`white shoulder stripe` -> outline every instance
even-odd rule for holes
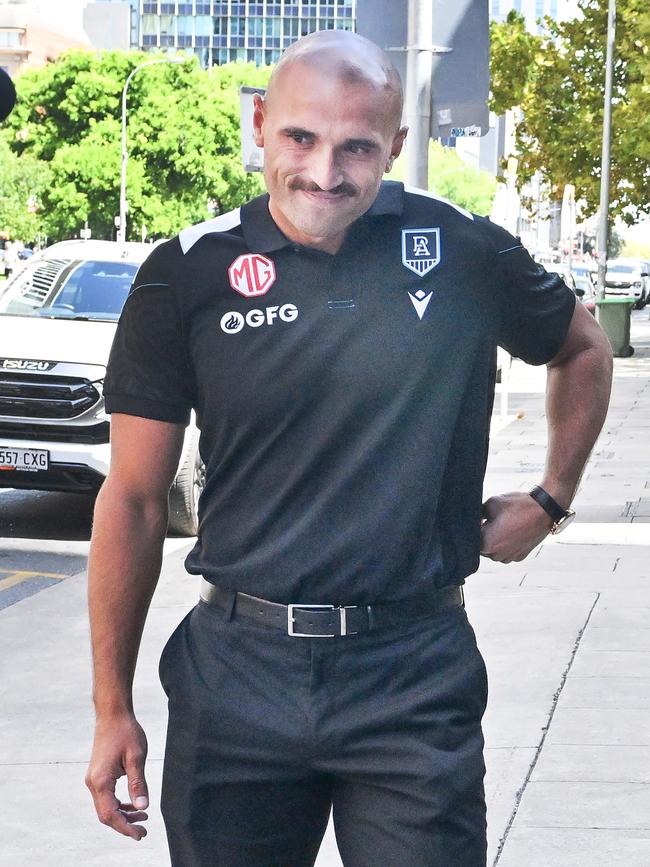
[[[179,234],[179,240],[182,248],[183,254],[186,254],[197,241],[206,234],[224,232],[229,230],[241,224],[240,212],[239,208],[207,221],[191,226],[183,230]]]
[[[468,219],[474,221],[474,216],[470,212],[446,198],[437,196],[428,191],[418,188],[405,186],[404,188],[405,192],[433,199],[448,205]]]

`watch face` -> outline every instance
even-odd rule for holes
[[[565,516],[555,523],[551,531],[553,534],[557,534],[565,530],[574,519],[576,513],[572,510],[568,510]]]

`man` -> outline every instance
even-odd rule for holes
[[[158,576],[167,519],[167,497],[192,406],[196,409],[206,470],[198,540],[185,565],[203,577],[200,603],[180,623],[162,653],[159,673],[170,703],[162,803],[173,866],[304,867],[313,863],[332,808],[340,854],[346,866],[477,867],[486,861],[481,721],[486,699],[485,669],[464,611],[459,584],[478,568],[479,552],[503,563],[524,558],[551,530],[566,524],[580,473],[605,417],[611,373],[611,352],[602,332],[556,275],[547,275],[507,232],[450,204],[381,180],[405,142],[400,80],[382,51],[357,35],[330,31],[307,36],[287,50],[254,110],[256,140],[265,150],[266,195],[159,246],[141,268],[119,324],[104,389],[112,414],[112,466],[98,499],[90,560],[89,598],[95,671],[96,737],[87,779],[101,821],[138,841],[146,832],[145,736],[133,713],[131,686],[141,632]],[[549,453],[539,491],[503,494],[480,506],[498,343],[535,364],[548,363]],[[117,801],[114,782],[126,773],[131,803]]]

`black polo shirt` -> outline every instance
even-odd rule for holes
[[[451,204],[385,181],[372,208],[352,226],[336,256],[295,245],[283,236],[270,216],[266,195],[233,212],[181,232],[178,237],[155,248],[138,273],[119,322],[105,381],[106,410],[186,424],[194,407],[201,432],[200,449],[208,472],[200,503],[200,532],[185,567],[220,585],[285,603],[363,603],[404,598],[435,586],[458,583],[478,568],[482,492],[494,391],[497,344],[534,365],[549,361],[562,346],[576,301],[561,279],[534,263],[519,241],[502,229]]]

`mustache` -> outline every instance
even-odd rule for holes
[[[347,182],[343,182],[335,187],[328,189],[324,189],[315,183],[301,178],[295,178],[288,185],[291,190],[300,190],[317,193],[324,192],[331,194],[337,194],[349,196],[355,196],[357,192],[357,188],[353,185]]]

